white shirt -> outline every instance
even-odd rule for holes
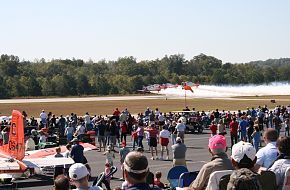
[[[39,139],[39,143],[46,142],[47,141],[47,137],[45,135],[41,135]]]
[[[176,128],[178,132],[184,132],[186,128],[186,127],[183,123],[183,122],[179,123],[178,123],[176,127],[174,128]]]
[[[28,138],[25,144],[25,149],[26,151],[30,151],[35,150],[35,143],[33,139],[32,138]]]
[[[81,125],[80,124],[77,128],[77,133],[78,135],[83,134],[85,134],[85,127]]]
[[[258,152],[256,154],[257,159],[256,164],[260,165],[262,167],[269,168],[269,167],[276,158],[278,154],[278,152],[276,146],[276,142],[270,142],[264,147],[258,150]]]
[[[41,112],[40,115],[41,120],[42,119],[46,119],[47,118],[47,114],[45,112]]]
[[[290,167],[290,159],[280,159],[276,161],[275,162],[271,168],[269,168],[269,170],[275,173],[276,177],[276,183],[278,187],[278,190],[282,190],[285,174],[287,167]]]
[[[90,124],[91,120],[90,121],[90,116],[86,114],[84,117],[84,120],[86,124]]]
[[[160,132],[159,137],[164,138],[170,138],[170,132],[168,130],[164,129],[161,131]]]
[[[163,115],[159,115],[158,118],[158,120],[162,122],[166,120],[165,119]]]

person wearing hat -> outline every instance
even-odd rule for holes
[[[186,152],[187,148],[185,144],[183,143],[181,138],[179,137],[177,137],[176,140],[176,144],[172,145],[173,161],[173,167],[179,165],[187,166],[186,165]]]
[[[125,159],[123,164],[124,172],[124,176],[128,186],[125,190],[151,190],[150,186],[146,183],[146,179],[149,172],[148,163],[146,156],[139,152],[133,151],[128,154]]]
[[[257,159],[256,155],[256,151],[252,144],[247,142],[241,141],[234,145],[233,145],[232,149],[231,160],[232,164],[235,169],[246,168],[253,170]]]
[[[85,160],[83,151],[84,151],[83,145],[82,147],[79,143],[79,142],[78,138],[74,138],[71,142],[74,144],[71,149],[71,157],[75,162],[76,163],[84,163]]]
[[[233,168],[231,162],[226,153],[227,147],[226,138],[222,135],[216,135],[214,136],[213,136],[209,139],[208,150],[212,157],[211,161],[203,165],[196,178],[191,184],[190,187],[191,189],[198,190],[205,189],[208,183],[209,178],[210,174],[216,171],[227,170],[232,170]]]
[[[78,163],[76,163],[72,165],[69,170],[69,176],[72,183],[77,187],[75,190],[102,190],[102,188],[97,186],[90,187],[89,184],[89,172],[84,164]]]

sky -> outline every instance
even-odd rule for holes
[[[126,56],[134,56],[138,61],[145,60],[151,60],[174,54],[184,54],[187,60],[201,53],[213,56],[225,62],[237,63],[274,58],[290,57],[290,1],[283,0],[276,1],[272,0],[199,0],[105,0],[101,1],[93,0],[82,1],[78,0],[10,0],[0,2],[0,54],[18,55],[21,60],[33,60],[43,58],[47,60],[54,58],[68,59],[75,58],[98,61],[103,59],[114,60]]]

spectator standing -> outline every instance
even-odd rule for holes
[[[144,132],[143,123],[140,123],[138,126],[137,132],[138,140],[138,147],[144,148],[142,141],[143,141],[144,136]]]
[[[41,121],[44,126],[46,125],[47,115],[45,111],[46,110],[42,110],[41,114],[40,112],[40,117]]]
[[[149,125],[147,129],[144,130],[147,131],[149,136],[149,144],[152,157],[151,159],[153,160],[158,159],[157,141],[157,137],[159,133],[154,124],[150,124],[152,125]],[[153,149],[155,149],[156,158],[155,158]]]
[[[238,123],[236,122],[236,118],[233,118],[231,123],[229,124],[230,128],[231,143],[231,147],[235,144],[237,143],[238,139]]]
[[[76,163],[83,163],[85,162],[84,153],[83,154],[84,149],[83,146],[80,145],[79,142],[78,138],[74,138],[72,141],[72,142],[74,145],[72,147],[71,151],[70,155],[71,153],[71,157],[75,162]]]
[[[212,121],[212,122],[209,128],[210,128],[211,132],[211,136],[213,136],[217,134],[217,124],[216,126],[214,121]]]
[[[280,131],[282,122],[280,118],[279,119],[279,115],[275,115],[275,117],[273,119],[274,128],[277,130],[278,134],[279,135],[280,135]]]
[[[135,125],[134,124],[133,129],[131,136],[133,143],[132,141],[133,146],[132,144],[133,147],[132,147],[134,151],[137,144],[138,147],[138,140],[137,129]]]
[[[113,115],[117,122],[119,121],[119,118],[121,113],[118,108],[116,108],[113,113]]]
[[[161,158],[159,159],[163,160],[163,152],[166,150],[167,155],[166,160],[170,159],[169,158],[169,154],[168,145],[170,136],[170,132],[168,131],[166,126],[163,126],[162,132],[161,130],[159,134],[160,139],[161,149]]]
[[[241,120],[239,123],[239,130],[241,135],[240,138],[242,141],[247,141],[247,130],[248,122],[246,121],[244,115],[243,117],[242,115]]]
[[[85,126],[86,131],[89,131],[91,128],[91,120],[90,116],[88,112],[86,112],[86,114],[82,117],[84,118]]]
[[[122,143],[124,141],[126,144],[126,138],[128,130],[128,129],[127,125],[125,121],[123,121],[123,123],[122,121],[120,125],[121,131],[121,139],[120,139]]]
[[[180,137],[181,138],[183,143],[184,143],[184,136],[186,128],[186,127],[182,120],[180,119],[178,122],[177,126],[176,124],[177,137]]]
[[[176,140],[176,144],[172,145],[173,161],[173,166],[181,165],[186,166],[186,152],[187,148],[185,144],[183,143],[181,138],[179,137],[177,137]]]
[[[172,145],[176,144],[177,131],[176,130],[176,121],[172,121],[172,122],[169,126],[169,130],[171,134],[171,141]]]
[[[65,132],[64,133],[67,138],[68,143],[69,142],[73,139],[74,129],[70,121],[65,129]]]
[[[290,124],[290,120],[288,117],[285,121],[285,136],[289,136],[289,130]]]
[[[103,118],[97,126],[98,130],[98,135],[97,133],[98,137],[99,147],[99,152],[103,151],[102,150],[102,146],[105,152],[105,145],[106,147],[105,138],[105,132],[106,128],[105,121],[104,122]]]
[[[256,152],[258,151],[260,142],[261,140],[260,141],[261,135],[261,131],[260,133],[259,126],[257,125],[254,126],[254,131],[252,135],[253,143],[253,144],[255,148]]]

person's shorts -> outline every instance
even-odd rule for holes
[[[169,142],[169,139],[167,138],[162,138],[161,136],[160,141],[161,146],[167,146]]]
[[[98,136],[98,142],[100,143],[102,143],[100,142],[105,143],[105,136]]]
[[[153,137],[150,137],[149,140],[149,146],[152,147],[157,147],[157,138]]]
[[[115,145],[116,143],[116,136],[110,136],[110,144]]]

